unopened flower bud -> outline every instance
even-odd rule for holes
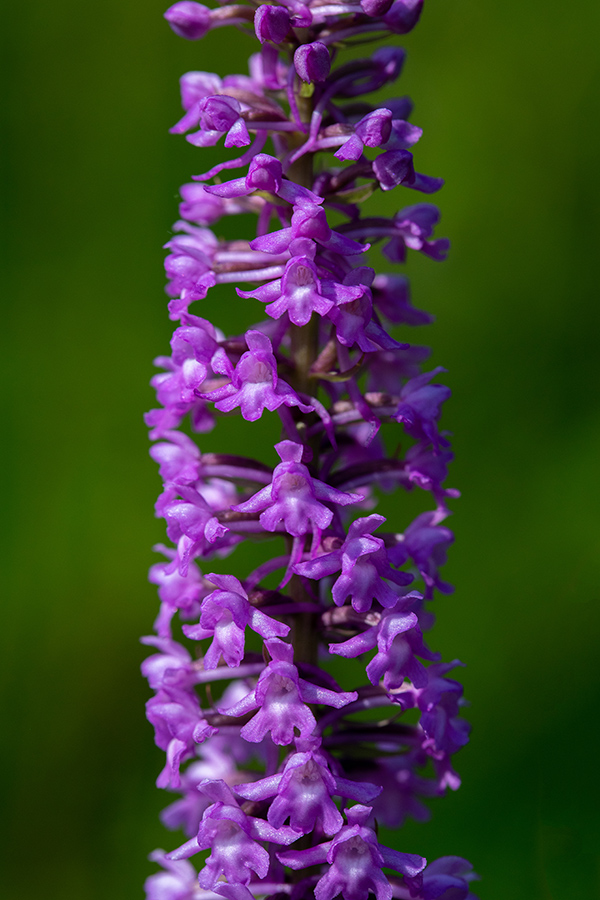
[[[210,10],[204,6],[191,0],[182,0],[173,5],[164,13],[164,17],[168,22],[174,32],[179,36],[189,40],[197,40],[203,37],[210,28]]]
[[[295,52],[294,57],[294,63],[296,71],[300,78],[306,82],[323,82],[328,77],[331,66],[331,62],[328,49],[322,42],[317,41],[299,46]]]
[[[421,14],[423,4],[423,0],[394,0],[394,2],[384,17],[384,21],[387,27],[393,32],[399,34],[405,34],[411,31],[417,23]]]
[[[266,5],[262,5],[257,11],[254,18],[254,23],[256,35],[261,43],[269,41],[279,44],[285,39],[289,31],[291,22],[289,14],[284,7]]]

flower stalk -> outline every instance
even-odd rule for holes
[[[167,558],[149,572],[161,602],[154,634],[142,640],[157,650],[141,666],[153,692],[146,711],[166,760],[156,784],[178,795],[161,816],[165,825],[186,835],[179,847],[151,855],[163,869],[146,880],[147,900],[248,900],[278,896],[386,900],[473,900],[471,864],[453,855],[428,863],[422,856],[386,847],[377,837],[377,823],[399,829],[408,815],[422,821],[430,814],[424,801],[460,786],[451,758],[467,741],[461,684],[447,675],[460,663],[445,663],[425,644],[435,593],[453,590],[439,575],[453,534],[443,524],[456,491],[444,486],[451,450],[438,422],[449,390],[435,380],[442,368],[422,372],[429,350],[404,340],[406,328],[431,322],[429,314],[412,306],[406,277],[375,272],[366,258],[371,245],[381,242],[388,262],[401,265],[413,251],[441,261],[447,254],[448,240],[432,237],[440,213],[417,195],[439,191],[443,180],[415,171],[412,150],[422,131],[410,122],[411,101],[401,96],[378,106],[372,95],[399,78],[406,54],[396,45],[385,45],[360,60],[339,61],[346,48],[409,32],[419,20],[424,0],[224,2],[216,9],[183,0],[164,13],[175,34],[197,41],[215,27],[234,26],[259,41],[246,75],[189,72],[180,79],[184,115],[171,130],[199,148],[223,143],[234,154],[186,184],[166,261],[170,317],[176,324],[169,355],[155,360],[163,372],[152,379],[159,405],[146,416],[163,485],[155,510],[166,522],[169,545],[155,548]],[[230,413],[251,424],[264,415],[280,417],[276,466],[230,452],[202,453],[196,439]],[[226,336],[210,320],[210,291],[216,284],[230,284],[242,303],[254,304],[259,322],[243,334]],[[419,490],[427,508],[413,521],[390,522],[373,511],[381,493]],[[375,192],[396,189],[418,193],[392,218],[365,216],[362,209]],[[220,240],[210,228],[222,217],[251,213],[257,219],[254,233],[233,241]],[[230,560],[241,541],[254,540],[264,560],[240,578],[232,574]],[[343,661],[358,658],[365,664],[360,684],[349,684]]]

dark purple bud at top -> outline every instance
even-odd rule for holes
[[[368,15],[374,17],[379,17],[388,12],[392,4],[393,0],[361,0],[360,4],[364,12]]]
[[[291,22],[289,14],[284,7],[267,5],[263,5],[257,11],[254,18],[254,23],[256,35],[261,43],[269,41],[279,44],[285,39],[289,31]]]
[[[300,78],[306,82],[323,82],[328,77],[331,66],[331,62],[328,49],[322,42],[317,41],[299,46],[295,52],[294,57],[294,63],[296,71]]]
[[[398,34],[405,34],[409,32],[414,28],[418,21],[423,7],[423,0],[394,0],[394,2],[384,18],[385,24],[394,32]]]
[[[283,174],[282,165],[278,159],[267,154],[261,153],[256,156],[250,164],[248,174],[245,181],[246,187],[250,190],[262,190],[277,193],[281,186]]]
[[[203,37],[208,31],[210,27],[210,10],[204,6],[191,0],[182,0],[169,8],[163,15],[174,32],[179,36],[189,40],[197,40]]]

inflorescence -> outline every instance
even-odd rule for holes
[[[437,422],[450,390],[436,380],[443,368],[421,371],[430,350],[392,338],[388,327],[426,325],[433,317],[411,304],[407,278],[398,274],[377,274],[367,263],[368,248],[378,242],[387,261],[403,264],[409,250],[444,260],[449,241],[433,237],[439,210],[427,201],[405,206],[391,218],[362,215],[362,206],[375,193],[401,187],[428,196],[444,182],[415,171],[411,149],[423,133],[408,120],[413,105],[405,95],[376,106],[367,97],[397,80],[406,56],[399,46],[384,46],[366,57],[338,63],[343,49],[411,31],[419,19],[424,0],[295,0],[223,2],[215,9],[183,0],[164,13],[175,34],[195,41],[215,27],[231,25],[259,39],[246,76],[190,71],[180,79],[184,116],[171,130],[199,148],[223,144],[239,151],[181,188],[180,218],[166,247],[170,319],[176,322],[169,355],[155,360],[163,372],[152,379],[160,405],[146,416],[164,488],[156,507],[173,545],[156,547],[167,558],[150,569],[161,603],[154,634],[142,640],[157,650],[142,665],[153,692],[146,711],[167,760],[156,784],[179,795],[161,816],[168,829],[183,829],[188,838],[178,849],[151,855],[163,868],[145,882],[148,900],[334,899],[470,900],[471,864],[453,855],[428,864],[422,856],[391,849],[378,841],[378,824],[399,829],[408,815],[422,821],[430,814],[423,800],[460,786],[451,758],[468,740],[468,724],[460,717],[462,686],[448,674],[460,663],[443,663],[423,640],[434,619],[425,606],[435,593],[453,590],[438,574],[454,536],[444,523],[454,491],[443,486],[452,451]],[[275,415],[281,429],[276,466],[235,453],[201,453],[190,433],[208,433],[222,415],[239,415],[248,422]],[[268,316],[244,333],[228,336],[199,315],[212,287],[233,284],[240,299]],[[421,491],[429,506],[401,531],[386,530],[386,519],[373,511],[380,492]],[[214,573],[244,540],[273,552],[241,580],[231,574]],[[225,215],[255,215],[256,235],[231,241],[218,238],[210,227]],[[365,668],[360,684],[346,683],[361,668],[343,661],[359,657]]]

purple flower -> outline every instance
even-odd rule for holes
[[[189,40],[197,40],[203,37],[210,28],[210,9],[192,0],[182,0],[169,8],[164,15],[175,34]]]
[[[262,44],[269,40],[279,45],[285,39],[289,32],[291,23],[289,14],[285,8],[277,6],[263,5],[258,8],[254,17],[254,24],[256,35]]]
[[[245,196],[255,191],[261,191],[268,192],[295,206],[309,208],[323,203],[323,198],[312,191],[283,177],[283,168],[281,163],[278,159],[263,153],[258,153],[250,162],[247,176],[228,182],[204,188],[208,193],[215,196],[230,199]],[[276,7],[263,7],[260,9],[276,9]]]
[[[191,762],[181,777],[181,784],[179,790],[184,796],[163,810],[160,817],[163,824],[172,831],[180,828],[190,837],[197,834],[200,822],[203,814],[212,801],[199,791],[199,784],[208,777],[220,777],[228,783],[232,779],[238,776],[233,759],[228,759],[226,768],[221,764],[223,759],[216,755],[208,755],[205,759]],[[209,738],[198,750],[203,751],[210,747],[215,738]]]
[[[295,69],[299,77],[305,82],[322,82],[326,80],[329,74],[331,66],[331,62],[329,52],[326,45],[320,41],[316,41],[308,44],[301,44],[296,50],[294,54],[294,63]]]
[[[180,79],[180,88],[182,105],[184,110],[188,111],[192,109],[197,102],[208,96],[218,93],[223,88],[223,81],[219,76],[213,73],[198,71],[193,71],[184,74]],[[174,133],[181,133],[177,131]]]
[[[172,861],[162,850],[157,850],[150,854],[150,859],[163,865],[163,871],[149,877],[144,884],[147,900],[193,900],[197,882],[197,873],[191,864],[185,860]]]
[[[389,10],[384,17],[385,24],[389,27],[392,32],[399,34],[405,34],[412,30],[418,22],[423,6],[423,0],[394,0]]]
[[[450,497],[457,497],[461,494],[454,489],[444,489],[442,485],[447,475],[447,466],[454,456],[449,449],[435,449],[427,444],[420,443],[414,445],[407,451],[405,459],[405,470],[410,481],[425,490],[432,491],[440,509],[445,509],[445,498]]]
[[[275,620],[259,610],[250,606],[247,594],[238,579],[233,576],[211,574],[206,576],[207,580],[217,585],[219,589],[206,596],[202,602],[200,620],[198,626],[184,626],[183,630],[187,637],[196,640],[212,637],[213,641],[203,658],[204,669],[215,669],[221,657],[229,667],[238,667],[244,654],[244,634],[246,625],[265,639],[288,636],[290,627]]]
[[[453,592],[453,587],[439,578],[438,569],[445,564],[448,546],[454,541],[454,536],[449,529],[439,525],[439,521],[444,516],[437,512],[430,512],[422,514],[415,519],[402,535],[398,535],[399,543],[389,550],[389,557],[394,565],[402,565],[410,556],[413,560],[430,592],[434,586],[442,593],[449,593]]]
[[[294,870],[327,862],[330,866],[315,887],[315,900],[331,900],[339,894],[346,900],[367,900],[369,892],[373,892],[378,900],[391,900],[393,894],[391,883],[381,870],[385,866],[402,874],[410,887],[418,887],[420,883],[420,874],[426,866],[426,860],[419,856],[398,852],[379,844],[374,831],[365,825],[372,809],[360,804],[346,811],[348,825],[341,828],[335,838],[331,841],[306,850],[292,851],[276,854],[279,860]]]
[[[404,262],[406,257],[406,248],[417,250],[434,259],[441,260],[446,258],[450,242],[446,239],[429,240],[439,219],[439,213],[436,207],[430,204],[419,204],[414,206],[405,208],[397,213],[393,221],[393,229],[394,235],[384,248],[384,252],[389,259],[394,262]]]
[[[299,326],[306,325],[314,312],[321,316],[327,315],[336,303],[350,302],[359,298],[364,290],[356,286],[347,287],[330,279],[319,279],[316,265],[307,257],[297,256],[288,261],[282,278],[249,292],[237,290],[238,295],[245,298],[254,298],[267,303],[266,312],[275,319],[287,313],[291,322]]]
[[[389,580],[401,586],[408,584],[413,579],[410,575],[394,571],[387,560],[383,539],[372,536],[371,531],[386,521],[384,517],[377,515],[358,519],[350,525],[347,538],[339,548],[307,562],[299,563],[294,567],[296,572],[310,578],[320,579],[341,569],[342,573],[333,585],[332,596],[335,604],[341,606],[349,597],[356,612],[364,612],[370,609],[375,599],[384,607],[394,606],[398,601],[398,594],[383,579]]]
[[[208,289],[214,282],[212,271],[213,256],[216,248],[216,239],[212,233],[206,229],[194,228],[188,226],[186,235],[177,236],[164,246],[173,252],[165,258],[165,268],[170,281],[167,287],[167,291],[171,297],[178,297],[184,290],[189,298],[188,302],[205,297]]]
[[[226,205],[221,199],[210,194],[205,185],[194,183],[181,185],[180,191],[183,201],[179,206],[179,216],[197,225],[206,226],[218,221],[226,212]],[[242,212],[240,207],[235,212]]]
[[[149,582],[158,585],[158,591],[161,602],[161,611],[155,623],[157,634],[161,637],[170,637],[171,633],[170,624],[173,616],[178,609],[184,618],[191,618],[200,611],[198,602],[205,592],[205,590],[200,572],[195,564],[190,564],[184,577],[179,572],[180,562],[175,551],[159,545],[154,548],[166,554],[171,560],[167,563],[158,563],[152,566],[149,572]]]
[[[469,882],[478,878],[472,870],[472,866],[467,860],[454,856],[439,858],[427,866],[423,873],[423,879],[422,894],[423,900],[471,900],[477,900],[469,890]]]
[[[205,811],[199,826],[198,835],[167,855],[169,859],[180,860],[207,849],[211,851],[199,876],[200,886],[207,890],[213,890],[222,876],[236,884],[248,884],[253,871],[260,879],[266,876],[269,865],[269,855],[257,840],[266,840],[280,844],[288,844],[297,839],[297,833],[286,827],[275,829],[262,819],[247,816],[238,805],[229,787],[221,780],[205,780],[199,787],[213,802]]]
[[[146,716],[155,729],[155,743],[167,753],[166,765],[157,779],[157,786],[177,788],[181,784],[179,771],[181,763],[193,755],[194,745],[202,742],[216,733],[216,729],[209,725],[202,716],[196,696],[190,691],[171,689],[159,691],[146,705]]]
[[[373,277],[373,270],[367,267],[360,267],[352,270],[344,279],[344,283],[349,286],[356,286],[361,292],[358,297],[340,297],[338,304],[330,309],[327,316],[335,325],[337,340],[346,347],[357,345],[362,352],[376,352],[382,348],[408,347],[397,343],[381,326],[373,317],[373,306],[370,288]]]
[[[293,664],[293,647],[276,638],[264,642],[272,660],[260,676],[256,688],[234,706],[220,711],[229,716],[241,716],[258,709],[258,713],[242,728],[240,734],[244,739],[254,743],[260,741],[269,732],[274,744],[283,745],[291,744],[297,730],[300,737],[305,739],[311,737],[317,721],[306,703],[319,703],[339,709],[357,698],[356,692],[339,692],[315,685],[299,677],[297,669]]]
[[[418,774],[416,769],[424,767],[428,761],[428,755],[420,748],[416,748],[405,755],[389,756],[377,760],[355,773],[355,777],[359,777],[382,786],[381,793],[372,801],[373,811],[372,815],[375,820],[389,828],[396,829],[402,827],[408,815],[420,823],[429,820],[431,813],[427,806],[422,802],[422,798],[434,797],[443,793],[435,780],[426,778]]]
[[[150,686],[154,690],[166,690],[189,689],[195,680],[195,673],[190,655],[184,647],[169,638],[149,636],[141,639],[142,643],[156,646],[161,652],[145,659],[141,667],[142,674],[147,678]]]
[[[434,318],[429,314],[412,306],[410,302],[408,281],[404,276],[384,275],[376,275],[372,286],[374,303],[382,313],[394,324],[421,325],[429,324]]]
[[[249,330],[246,334],[247,352],[243,354],[234,368],[226,353],[222,350],[213,358],[212,365],[214,371],[230,379],[228,383],[208,393],[199,394],[206,399],[212,400],[219,411],[228,412],[240,406],[243,418],[249,421],[256,421],[266,409],[272,412],[283,404],[288,407],[297,407],[304,413],[312,412],[313,407],[302,403],[296,393],[288,384],[278,377],[276,361],[269,338],[261,332]]]
[[[360,96],[380,89],[387,84],[396,80],[401,73],[406,56],[404,49],[399,47],[390,46],[380,48],[373,53],[370,59],[355,60],[340,69],[334,70],[331,76],[331,80],[335,80],[336,96],[349,97]]]
[[[437,663],[427,668],[428,684],[418,692],[417,703],[422,712],[421,725],[428,738],[424,745],[432,750],[452,753],[467,743],[470,726],[465,720],[459,718],[460,709],[462,704],[462,686],[459,682],[444,677],[447,672],[459,664],[457,660],[447,664]]]
[[[199,124],[200,130],[187,136],[187,140],[195,146],[202,147],[215,145],[223,134],[226,134],[224,143],[225,147],[238,147],[247,146],[251,141],[245,122],[241,115],[242,108],[239,102],[232,97],[220,96],[210,96],[202,99],[197,104],[176,127],[177,132],[186,131]]]
[[[178,544],[180,559],[180,574],[185,575],[191,556],[217,541],[227,533],[228,529],[214,515],[215,511],[199,492],[192,487],[180,485],[165,492],[164,499],[159,498],[160,503],[158,511],[167,521],[167,534],[172,541]],[[173,499],[174,493],[179,493],[182,499]]]
[[[330,652],[349,658],[358,656],[377,647],[377,653],[366,667],[366,673],[372,684],[378,684],[383,677],[384,688],[391,691],[402,687],[405,678],[409,678],[416,687],[425,687],[428,682],[426,670],[415,654],[426,659],[439,659],[439,655],[433,654],[424,645],[416,614],[412,612],[390,611],[383,612],[378,623],[357,636],[339,644],[330,645]]]
[[[431,379],[444,369],[438,367],[431,372],[420,375],[410,380],[403,388],[400,394],[400,403],[395,414],[395,419],[403,424],[408,434],[417,439],[430,442],[436,447],[445,441],[439,437],[436,423],[441,414],[441,404],[450,397],[451,393],[450,389],[440,384],[430,384]]]
[[[328,223],[325,211],[318,205],[303,204],[297,204],[291,218],[291,225],[281,230],[258,237],[249,243],[253,249],[273,254],[282,253],[289,249],[291,253],[295,256],[294,245],[297,244],[297,249],[311,247],[313,242],[319,244],[325,248],[339,254],[351,256],[362,253],[368,249],[368,245],[362,245],[350,239],[331,229]],[[304,238],[309,241],[300,241]]]
[[[378,147],[387,142],[391,136],[393,115],[390,109],[384,108],[375,110],[364,116],[354,127],[354,133],[334,155],[338,158],[344,160],[358,160],[362,154],[364,147]]]
[[[343,819],[332,799],[333,794],[367,803],[379,794],[378,786],[350,781],[333,775],[324,756],[317,743],[306,742],[307,749],[293,754],[287,759],[282,773],[236,788],[237,793],[249,800],[262,800],[275,797],[269,808],[268,821],[278,829],[289,818],[291,827],[301,834],[309,834],[319,823],[326,835],[335,835],[343,825]]]
[[[274,445],[282,461],[275,469],[271,484],[263,488],[248,500],[233,507],[235,511],[251,513],[260,512],[260,523],[268,531],[276,531],[280,523],[291,536],[298,538],[313,533],[313,547],[318,546],[321,534],[332,522],[334,513],[325,503],[344,506],[360,501],[361,495],[339,491],[311,476],[306,466],[301,462],[303,453],[301,445],[287,440]]]
[[[429,194],[437,191],[444,185],[443,179],[423,175],[414,171],[413,155],[405,149],[390,149],[377,157],[373,163],[373,172],[382,190],[387,191],[401,185]],[[404,143],[397,139],[396,143]]]
[[[154,444],[150,451],[150,455],[159,465],[159,473],[164,482],[170,482],[186,484],[192,483],[198,479],[200,468],[200,453],[196,444],[186,435],[180,432],[173,431],[164,433],[169,442]]]

